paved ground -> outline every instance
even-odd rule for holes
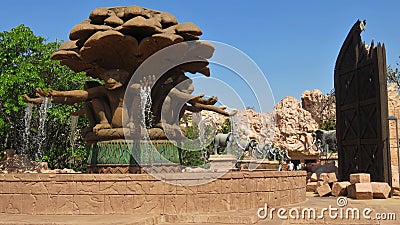
[[[198,224],[254,224],[259,225],[263,224],[268,225],[325,224],[352,224],[359,225],[364,224],[368,225],[373,224],[400,224],[400,198],[396,197],[385,200],[373,199],[375,200],[359,200],[347,199],[347,205],[339,208],[336,197],[315,197],[312,193],[307,193],[307,201],[303,203],[283,207],[287,212],[282,214],[283,218],[287,215],[288,219],[282,219],[278,217],[277,210],[284,210],[279,208],[274,210],[271,219],[270,214],[272,209],[268,208],[268,214],[266,219],[259,219],[257,215],[257,210],[251,210],[239,212],[231,212],[189,215],[165,215],[161,216],[151,215],[144,215],[139,218],[137,216],[119,215],[89,215],[85,216],[73,215],[63,216],[47,215],[22,215],[0,214],[0,224],[5,224],[9,225],[14,224],[41,224],[46,225],[50,224],[65,225],[79,225],[83,224],[92,225],[96,224],[103,225],[122,224],[136,225],[177,224],[181,225]],[[387,220],[378,220],[377,217],[385,217]],[[291,216],[296,217],[298,213],[298,219],[288,218]],[[264,215],[265,210],[261,210],[259,214]],[[302,219],[302,211],[304,215],[306,219]],[[314,220],[313,209],[316,213]],[[346,203],[344,199],[340,204]],[[358,220],[357,212],[360,212]],[[323,218],[317,218],[323,214]],[[311,219],[307,219],[310,214]]]

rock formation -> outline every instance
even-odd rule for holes
[[[307,90],[303,93],[301,97],[302,103],[302,108],[310,112],[312,117],[318,124],[319,128],[323,127],[326,121],[336,121],[336,108],[334,96],[329,94],[325,96],[319,89],[315,89],[311,91]]]
[[[311,143],[307,134],[312,132],[316,130],[318,126],[317,122],[313,119],[311,113],[301,107],[301,103],[296,99],[290,96],[288,96],[280,101],[274,108],[276,115],[276,129],[274,143],[277,147],[291,151],[300,151],[305,152],[306,147],[306,142]],[[309,154],[315,154],[312,150]]]

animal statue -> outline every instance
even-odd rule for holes
[[[257,148],[256,154],[257,152],[256,158],[269,159],[269,160],[273,158],[273,154],[272,149],[273,151],[273,145],[269,143],[265,144],[261,149],[259,148]]]
[[[288,155],[288,151],[286,150],[282,150],[278,148],[274,147],[276,148],[273,148],[271,152],[272,152],[272,157],[268,159],[272,160],[270,159],[281,161],[286,161],[292,158]]]
[[[329,149],[336,149],[337,147],[337,141],[336,134],[336,130],[324,131],[326,130],[316,130],[313,134],[313,135],[315,139],[313,142],[315,142],[318,148],[319,151],[320,149],[322,153],[327,153]]]
[[[232,154],[232,145],[235,141],[237,135],[235,134],[236,133],[230,132],[226,134],[220,133],[216,134],[215,138],[214,139],[214,154],[218,154],[218,149],[221,147],[226,147],[227,153],[228,154]]]
[[[248,152],[248,155],[251,157],[253,157],[253,154],[256,154],[258,147],[259,144],[257,140],[253,139],[252,139],[246,143],[244,142],[241,143],[239,147],[241,147],[243,151],[244,152]],[[244,148],[242,147],[245,146]]]

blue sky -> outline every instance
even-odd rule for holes
[[[289,95],[299,99],[304,90],[319,89],[328,94],[333,87],[333,71],[336,58],[340,48],[350,28],[359,19],[367,19],[367,30],[363,32],[363,38],[368,44],[373,39],[377,42],[382,42],[386,45],[387,57],[387,64],[394,66],[399,62],[400,50],[400,20],[398,16],[400,8],[400,1],[396,0],[383,1],[333,0],[329,1],[313,0],[283,0],[277,1],[261,0],[257,1],[215,0],[190,1],[176,0],[162,1],[158,0],[122,1],[115,0],[65,1],[43,0],[2,0],[0,4],[2,8],[0,30],[5,31],[20,24],[24,24],[32,29],[36,35],[42,36],[51,41],[58,40],[67,40],[72,27],[88,17],[90,12],[97,7],[104,7],[137,5],[152,9],[169,12],[175,15],[180,22],[192,21],[204,31],[200,39],[222,42],[232,46],[247,54],[258,66],[265,75],[269,83],[276,102]],[[218,68],[213,68],[211,76],[228,83],[236,82]],[[240,94],[246,106],[253,106],[257,104],[253,98],[249,97],[245,94]],[[239,92],[241,88],[232,84],[233,89]],[[226,98],[221,101],[230,103]]]

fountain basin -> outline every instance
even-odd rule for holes
[[[101,141],[90,144],[88,148],[88,165],[87,169],[89,173],[110,173],[114,174],[127,173],[143,173],[142,167],[144,167],[157,165],[159,172],[181,172],[180,164],[180,150],[176,142],[165,140],[158,140],[146,141],[142,140],[138,141],[127,140],[123,140]]]
[[[266,203],[272,207],[302,202],[306,200],[306,173],[302,171],[291,172],[285,171],[261,171],[255,172],[201,173],[178,173],[161,175],[161,181],[148,174],[0,174],[0,213],[15,214],[46,215],[58,215],[123,214],[140,216],[145,213],[158,214],[176,214],[202,212],[220,212],[234,210],[258,209]],[[206,181],[210,179],[214,181],[194,186],[186,186],[203,180]]]

